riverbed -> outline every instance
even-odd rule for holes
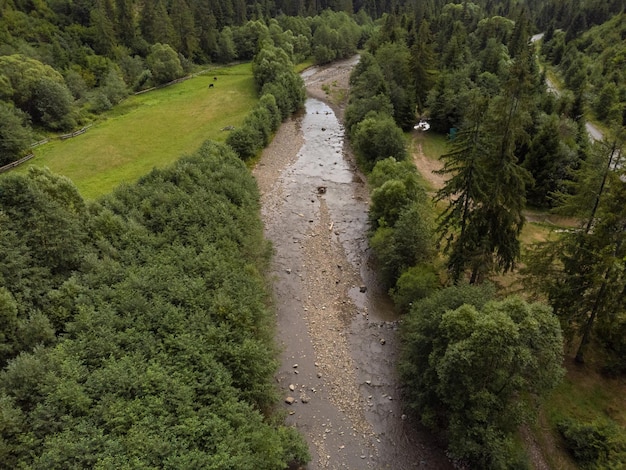
[[[254,169],[262,197],[262,213],[267,237],[273,244],[275,250],[271,274],[277,318],[277,338],[281,351],[281,366],[276,378],[283,397],[287,424],[295,426],[307,438],[312,458],[309,469],[447,469],[452,467],[444,453],[421,427],[407,418],[401,407],[400,390],[395,371],[398,344],[397,332],[400,319],[377,281],[370,262],[366,236],[367,228],[368,193],[364,178],[356,168],[341,125],[349,74],[357,58],[303,72],[308,94],[304,112],[284,123]]]

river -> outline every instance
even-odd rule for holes
[[[302,113],[284,123],[254,169],[262,196],[262,212],[268,239],[272,241],[275,251],[271,273],[277,317],[277,337],[281,350],[281,366],[276,378],[283,397],[287,423],[296,427],[307,438],[312,458],[309,469],[447,469],[453,466],[423,428],[403,415],[395,367],[398,345],[397,332],[399,319],[386,296],[381,290],[370,267],[366,237],[368,198],[365,182],[355,166],[344,137],[344,131],[336,113],[341,114],[348,82],[348,74],[356,59],[321,68],[312,68],[303,73],[309,96]],[[336,93],[325,94],[322,85]],[[336,101],[335,96],[344,96],[343,103]]]

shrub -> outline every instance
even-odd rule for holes
[[[588,468],[593,468],[599,464],[608,462],[609,456],[612,449],[612,441],[616,433],[614,429],[607,425],[596,422],[590,423],[584,423],[570,419],[566,419],[557,424],[557,428],[564,440],[568,450],[574,458],[576,462]]]
[[[6,103],[0,101],[0,166],[7,164],[18,159],[25,153],[32,141],[32,133],[27,121],[27,114],[20,110]]]
[[[33,106],[31,110],[31,115],[35,121],[52,130],[67,130],[72,128],[76,123],[73,117],[73,98],[66,84],[44,77],[35,83],[33,90]]]
[[[461,286],[441,290],[414,305],[402,328],[402,356],[399,362],[399,371],[404,382],[408,408],[418,411],[423,422],[437,431],[444,432],[448,441],[448,449],[453,456],[467,461],[473,468],[510,469],[519,464],[512,437],[519,425],[532,419],[541,398],[555,387],[562,376],[562,337],[559,324],[549,307],[538,303],[528,303],[518,297],[485,303],[491,295],[486,288]]]
[[[228,144],[243,161],[247,160],[253,157],[262,146],[263,135],[258,130],[254,129],[250,126],[243,126],[232,130],[226,140],[226,144]]]
[[[399,161],[407,159],[407,153],[403,134],[401,130],[396,124],[392,117],[378,114],[367,117],[356,126],[353,137],[353,144],[357,154],[367,171],[371,171],[375,163],[380,160],[389,157],[393,157]]]
[[[155,84],[164,84],[182,76],[184,72],[177,53],[167,44],[156,43],[151,47],[151,51],[146,60],[148,66],[152,74]]]
[[[403,312],[408,312],[413,303],[429,296],[439,287],[439,280],[433,265],[422,264],[408,268],[401,274],[395,286],[391,291],[391,296],[394,302],[395,306]]]

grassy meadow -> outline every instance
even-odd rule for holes
[[[64,141],[56,140],[34,149],[35,158],[16,170],[24,172],[31,165],[48,167],[55,173],[70,177],[86,199],[93,199],[111,191],[122,182],[133,182],[152,169],[172,163],[182,155],[192,153],[206,140],[224,141],[229,133],[223,127],[240,125],[257,100],[251,69],[251,63],[227,67],[217,68],[206,73],[177,84],[130,97],[107,113],[84,134]]]

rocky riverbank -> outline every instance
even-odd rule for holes
[[[261,189],[266,236],[273,242],[275,253],[272,268],[273,287],[277,314],[277,338],[282,349],[281,364],[277,380],[282,393],[287,422],[295,426],[306,436],[312,455],[311,469],[367,469],[452,468],[443,454],[413,423],[408,423],[400,405],[400,393],[394,372],[397,350],[397,326],[399,320],[379,287],[368,263],[366,236],[367,224],[367,189],[344,142],[343,129],[336,116],[343,115],[350,71],[357,59],[309,70],[303,74],[309,97],[303,114],[283,124],[253,171]]]

